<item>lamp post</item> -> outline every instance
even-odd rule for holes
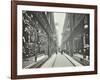
[[[38,45],[38,52],[40,55],[40,46],[41,42],[39,40]]]
[[[86,47],[87,49],[86,44],[86,38],[88,27],[89,27],[87,22],[84,22],[84,27],[83,31],[84,29],[83,34],[83,64],[85,65],[86,64],[85,61],[87,53]],[[85,19],[86,21],[86,16]]]

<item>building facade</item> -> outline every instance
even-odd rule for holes
[[[68,55],[69,54],[71,56],[72,56],[76,53],[83,55],[83,58],[86,58],[87,55],[89,60],[89,43],[90,45],[89,40],[89,14],[85,14],[71,13],[66,13],[65,23],[64,24],[62,36],[62,43],[61,47],[62,51],[64,49]]]
[[[55,29],[54,22],[53,13],[45,12],[41,12],[27,11],[23,11],[22,14],[23,18],[22,22],[23,20],[23,37],[22,39],[23,43],[22,48],[23,46],[23,59],[27,59],[25,58],[35,56],[35,60],[37,61],[37,57],[40,55],[48,55],[49,58],[55,51],[56,42],[55,38],[57,38],[53,35],[56,35],[56,31]]]

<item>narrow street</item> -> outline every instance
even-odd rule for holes
[[[64,67],[81,66],[88,66],[90,63],[90,53],[89,55],[90,50],[89,33],[89,15],[87,14],[69,13],[65,13],[47,12],[39,12],[27,11],[23,11],[23,32],[22,43],[23,41],[22,50],[23,48],[22,57],[22,67],[26,69],[31,68],[43,68],[60,67]]]
[[[53,67],[64,67],[69,66],[73,66],[73,65],[63,54],[59,53],[58,53],[54,64]]]
[[[46,68],[50,67],[48,68],[53,67],[64,67],[77,66],[82,66],[82,65],[69,56],[67,54],[63,53],[64,54],[59,53],[55,54],[57,53],[53,54],[51,58],[42,65],[41,68]]]

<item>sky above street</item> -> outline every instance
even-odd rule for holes
[[[65,17],[65,13],[54,13],[54,17],[55,25],[57,31],[58,43],[59,48],[61,44],[62,34],[64,23]]]

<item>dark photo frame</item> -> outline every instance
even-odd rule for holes
[[[97,74],[97,6],[95,5],[91,5],[73,4],[55,3],[41,2],[21,1],[11,1],[11,78],[14,79],[38,78],[47,77],[71,76],[76,75],[84,75]],[[55,37],[57,36],[59,32],[62,36],[61,40],[60,37]],[[63,22],[63,27],[64,28],[58,27],[62,25]],[[61,41],[61,43],[59,43],[59,38]],[[64,60],[68,60],[67,62]],[[64,19],[60,19],[63,18],[64,16]],[[67,63],[68,67],[66,65]],[[61,45],[60,47],[58,46]]]

